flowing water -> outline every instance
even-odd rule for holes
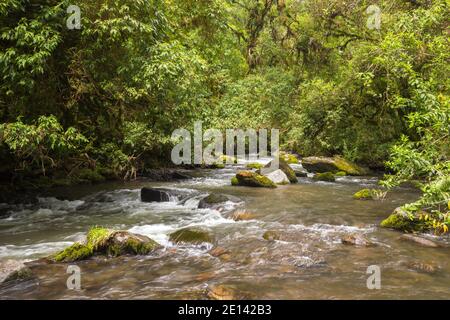
[[[230,166],[219,170],[202,170],[190,172],[195,178],[177,182],[157,183],[143,180],[127,183],[112,183],[72,188],[41,197],[38,203],[9,206],[0,203],[0,211],[5,214],[0,220],[0,264],[10,260],[30,261],[45,257],[82,239],[89,227],[97,225],[134,232],[148,236],[163,245],[164,249],[153,255],[110,259],[98,257],[77,264],[81,269],[81,291],[67,290],[67,265],[36,263],[30,265],[37,278],[19,283],[12,283],[0,286],[0,299],[204,299],[207,289],[219,284],[231,287],[245,298],[258,299],[432,299],[450,299],[450,260],[449,239],[439,239],[445,246],[441,248],[428,248],[399,240],[400,233],[378,227],[379,223],[397,206],[417,198],[417,192],[406,188],[396,190],[383,201],[358,201],[352,199],[352,194],[362,188],[376,186],[378,179],[369,177],[341,177],[334,183],[313,182],[311,178],[302,178],[298,184],[283,186],[273,190],[230,186],[230,180],[240,166]],[[225,260],[209,255],[211,245],[179,246],[169,242],[169,233],[187,226],[197,226],[209,230],[213,234],[218,245],[230,251],[229,259]],[[175,198],[166,203],[141,203],[139,190],[144,186],[171,188],[183,193],[185,201]],[[220,210],[198,209],[198,201],[209,193],[221,193],[238,197],[241,201],[227,203]],[[341,242],[342,236],[359,233],[377,245],[372,247],[345,246]],[[381,290],[367,289],[367,267],[377,265],[381,270]],[[254,220],[235,222],[229,215],[238,208],[254,213]],[[266,230],[276,231],[283,235],[281,241],[266,242],[262,237]],[[435,272],[422,272],[412,267],[414,263],[435,265]]]

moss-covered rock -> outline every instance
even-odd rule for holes
[[[297,177],[294,171],[289,165],[288,163],[281,158],[279,158],[278,165],[277,167],[273,162],[273,161],[268,164],[264,167],[261,172],[264,174],[267,174],[273,171],[275,171],[279,169],[283,171],[284,172],[291,183],[297,183],[298,181]],[[274,168],[271,167],[273,166]]]
[[[397,208],[388,218],[381,222],[381,226],[385,228],[389,228],[405,232],[424,232],[433,228],[428,222],[423,220],[419,218],[420,213],[412,213],[410,214],[401,208]]]
[[[333,173],[344,172],[348,175],[359,176],[368,174],[368,171],[354,163],[343,158],[339,156],[336,156],[332,158],[326,157],[308,157],[303,159],[302,162],[303,167],[309,172],[320,173],[332,172]]]
[[[340,171],[334,174],[336,175],[334,176],[339,177],[343,177],[347,176],[347,173],[343,171]]]
[[[353,194],[353,198],[357,200],[381,200],[385,198],[387,194],[387,191],[385,191],[377,189],[363,189]]]
[[[125,231],[116,231],[98,227],[93,227],[88,233],[85,243],[76,243],[53,256],[51,260],[58,262],[73,262],[87,259],[96,255],[103,255],[111,257],[115,257],[128,254],[133,255],[146,255],[161,247],[158,243],[147,237],[135,234]]]
[[[232,184],[236,186],[258,187],[267,188],[276,188],[277,186],[268,178],[257,173],[249,171],[239,171],[236,176],[235,179],[232,179]]]
[[[283,152],[280,153],[280,158],[282,158],[286,163],[291,164],[299,164],[299,162],[298,158],[294,155],[289,153]]]
[[[171,234],[169,238],[171,242],[178,244],[183,243],[195,244],[208,243],[213,243],[214,239],[208,232],[202,229],[198,228],[186,228],[177,231]]]
[[[246,168],[249,169],[254,169],[258,170],[264,167],[264,165],[260,163],[250,163],[246,165]]]
[[[325,172],[327,173],[317,173],[313,178],[313,180],[317,181],[334,182],[336,181],[334,174],[330,172]]]
[[[231,185],[234,186],[238,186],[239,184],[239,179],[238,181],[237,177],[232,177],[231,181]]]

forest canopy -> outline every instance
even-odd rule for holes
[[[409,205],[409,209],[430,208],[443,215],[449,210],[450,189],[449,22],[449,2],[445,0],[392,0],[386,1],[342,0],[78,0],[3,0],[0,5],[0,176],[4,181],[16,183],[30,177],[56,179],[67,176],[96,179],[106,176],[132,178],[150,168],[169,164],[172,131],[182,127],[191,128],[196,119],[213,128],[279,128],[282,149],[305,156],[316,155],[339,156],[388,173],[382,183],[389,188],[411,181],[418,182],[424,195],[418,202]],[[81,11],[81,28],[72,30],[66,26],[69,5],[77,5]],[[366,9],[375,4],[381,12],[381,28],[368,28],[368,21],[371,17]]]

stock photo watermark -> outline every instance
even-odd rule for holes
[[[381,8],[376,5],[370,5],[366,10],[366,14],[369,15],[366,25],[369,30],[380,30],[381,28],[381,21],[382,23],[381,16]]]
[[[367,280],[366,285],[367,285],[367,289],[372,290],[380,290],[381,288],[381,270],[379,266],[375,265],[370,265],[367,269],[366,273],[370,275]]]
[[[81,10],[79,6],[75,5],[70,5],[67,9],[67,13],[71,15],[66,19],[66,25],[69,30],[80,30],[81,28]]]
[[[221,162],[225,162],[228,164],[234,164],[234,159],[241,160],[249,160],[254,161],[268,156],[268,147],[269,143],[268,130],[264,129],[257,130],[253,129],[227,129],[225,135],[225,140],[221,130],[215,129],[208,129],[203,132],[203,124],[200,120],[194,123],[194,136],[186,129],[182,128],[175,130],[172,134],[172,140],[177,143],[173,149],[171,155],[172,162],[177,165],[188,164],[203,165],[201,164],[212,165]],[[277,156],[279,152],[279,129],[271,129],[270,134],[270,155],[275,158],[270,169],[277,169],[279,164],[277,160]],[[224,146],[226,149],[226,156],[224,159],[223,154]],[[192,150],[194,150],[194,154],[192,156]],[[203,145],[210,142],[207,146]]]
[[[71,275],[67,279],[66,283],[67,289],[71,290],[75,290],[77,291],[81,290],[81,268],[75,265],[69,265],[67,268],[66,273]]]

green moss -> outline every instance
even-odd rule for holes
[[[73,262],[83,260],[93,256],[94,253],[91,247],[88,246],[80,243],[76,243],[71,246],[65,249],[53,257],[53,260],[57,262]]]
[[[137,235],[124,231],[114,231],[99,227],[94,227],[89,230],[86,241],[86,244],[76,243],[52,257],[53,260],[57,262],[73,262],[87,259],[95,255],[105,255],[115,257],[126,254],[143,255],[150,253],[161,246],[158,243],[146,237]]]
[[[109,239],[113,232],[113,231],[110,230],[105,228],[99,227],[94,227],[89,230],[87,237],[87,246],[92,248],[94,251],[99,249],[101,247],[105,246],[106,243]]]
[[[367,174],[366,170],[352,162],[349,161],[341,157],[337,156],[336,155],[333,159],[336,166],[338,170],[346,173],[349,175],[359,176]]]
[[[334,174],[336,175],[334,176],[338,177],[342,177],[347,176],[347,173],[343,171],[340,171]]]
[[[322,181],[331,182],[335,182],[336,179],[335,178],[334,174],[330,172],[325,172],[327,173],[319,173],[317,174],[312,178],[316,181]]]
[[[286,163],[291,164],[299,164],[299,161],[295,155],[283,152],[280,155],[280,156]]]
[[[357,192],[353,195],[353,198],[359,200],[374,200],[372,190],[368,189],[363,189]]]
[[[262,187],[265,188],[276,188],[277,186],[268,178],[257,173],[249,171],[242,171],[237,173],[237,174],[235,178],[237,179],[232,179],[232,184],[236,186]]]
[[[405,232],[424,232],[432,229],[432,223],[418,218],[417,214],[409,214],[401,208],[397,208],[388,218],[381,222],[381,227],[394,229]]]
[[[265,166],[259,163],[250,163],[248,164],[247,164],[246,168],[249,169],[254,169],[258,170],[264,167]]]
[[[237,186],[239,185],[239,181],[238,181],[237,177],[232,177],[231,182],[232,186]]]
[[[211,235],[207,232],[203,230],[194,228],[186,228],[177,231],[171,234],[169,238],[171,242],[178,243],[190,243],[194,244],[209,243],[213,243],[213,239]]]

